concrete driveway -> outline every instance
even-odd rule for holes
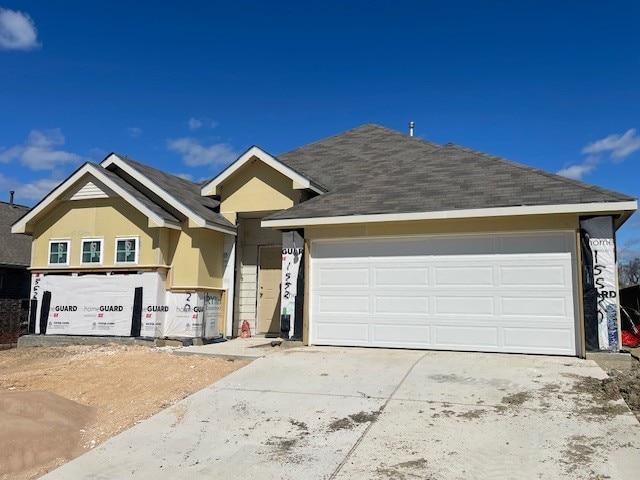
[[[44,477],[48,479],[210,479],[461,479],[514,478],[637,479],[640,471],[640,426],[621,399],[610,399],[593,387],[605,374],[594,362],[568,358],[514,355],[313,347],[289,350],[266,356],[129,430]]]

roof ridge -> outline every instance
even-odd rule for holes
[[[579,181],[555,174],[533,167],[500,157],[449,142],[443,146],[446,147],[451,147],[460,150],[478,155],[494,161],[509,165],[520,169],[539,174],[552,179],[562,181],[568,184],[580,187],[601,194],[605,194],[617,197],[618,199],[623,200],[626,198],[632,198],[628,195],[622,194],[611,190],[605,189],[589,183]]]
[[[0,201],[0,204],[5,204],[5,205],[17,208],[25,208],[27,209],[32,208],[21,204],[14,203],[12,204],[9,202],[4,201]]]
[[[357,127],[352,128],[342,132],[317,140],[291,150],[278,154],[276,158],[281,155],[288,155],[308,147],[345,135],[366,127],[373,127],[401,137],[429,145],[435,147],[440,147],[441,145],[416,137],[406,135],[398,131],[372,122],[368,122]]]
[[[401,137],[407,140],[420,142],[440,149],[443,145],[438,144],[422,138],[405,134],[401,132],[378,124],[370,123],[369,125],[373,126],[377,128]]]

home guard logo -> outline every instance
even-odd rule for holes
[[[150,305],[145,308],[149,312],[168,312],[169,308],[168,306],[158,305]]]
[[[123,310],[123,306],[119,305],[103,305],[99,307],[99,311],[104,312],[122,312]]]
[[[53,309],[57,312],[73,312],[77,311],[77,306],[73,305],[64,305],[60,306],[57,306]]]

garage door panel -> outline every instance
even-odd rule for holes
[[[493,266],[488,265],[475,267],[463,266],[443,266],[434,268],[434,286],[494,286],[494,279]]]
[[[550,317],[567,318],[568,313],[568,306],[566,297],[523,297],[501,297],[501,308],[503,316],[509,316],[516,317],[520,316],[533,317]]]
[[[368,323],[354,323],[346,321],[340,322],[328,322],[316,325],[316,337],[319,343],[327,343],[331,344],[340,341],[342,345],[348,344],[351,342],[360,342],[361,345],[369,342],[369,331],[370,327]]]
[[[359,296],[346,294],[342,295],[335,295],[322,295],[318,297],[319,302],[318,311],[319,314],[340,314],[344,313],[357,314],[370,314],[370,301],[369,296]]]
[[[351,345],[481,351],[539,353],[576,355],[576,333],[573,259],[575,259],[573,233],[546,233],[525,235],[482,235],[447,237],[364,239],[312,242],[310,299],[311,343],[330,345]]]
[[[567,270],[565,266],[561,265],[515,265],[511,266],[502,266],[498,268],[500,275],[500,286],[548,287],[558,286],[563,288],[567,283]]]
[[[567,344],[571,342],[571,338],[575,333],[570,329],[539,328],[521,328],[505,327],[503,330],[503,343],[505,348],[509,348],[515,351],[527,349],[529,350],[542,351],[561,350],[565,348]]]
[[[494,316],[495,312],[494,301],[494,296],[469,296],[464,295],[460,296],[435,296],[435,315],[458,315],[481,316]]]
[[[476,350],[480,347],[487,347],[498,348],[498,327],[484,326],[476,326],[465,324],[463,325],[435,325],[435,340],[436,346],[443,347],[465,347]]]
[[[373,342],[386,346],[392,346],[399,343],[416,346],[423,345],[431,343],[431,330],[429,326],[421,325],[403,324],[402,326],[385,324],[381,325],[375,324],[372,330]]]
[[[365,286],[369,287],[370,281],[370,269],[365,267],[366,268],[351,267],[353,268],[320,268],[319,285],[324,287]]]
[[[429,269],[425,266],[416,266],[408,263],[408,266],[384,267],[373,266],[374,276],[374,285],[382,287],[391,286],[427,286],[429,282]]]
[[[409,315],[427,315],[429,312],[429,298],[422,295],[418,295],[410,296],[405,294],[403,295],[379,295],[374,297],[374,314],[386,314]]]

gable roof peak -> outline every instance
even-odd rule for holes
[[[293,183],[293,189],[309,189],[317,193],[322,193],[327,190],[311,178],[300,173],[295,169],[288,165],[283,163],[276,157],[270,154],[263,149],[254,145],[249,148],[234,161],[215,177],[201,187],[201,195],[206,196],[214,196],[220,194],[220,185],[254,158],[258,159],[291,180]]]

